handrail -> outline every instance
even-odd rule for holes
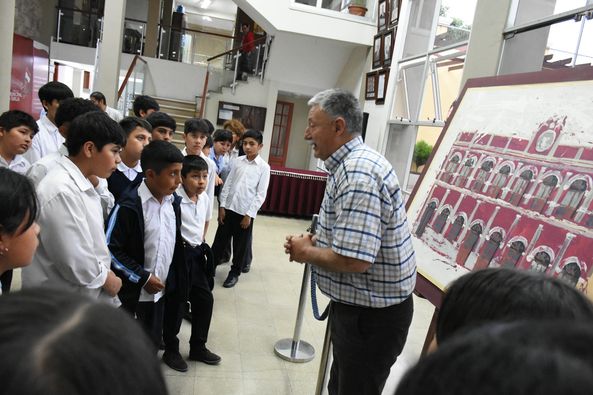
[[[136,65],[137,60],[139,60],[145,64],[147,64],[147,61],[143,59],[140,55],[135,55],[129,67],[125,77],[118,91],[118,94],[117,99],[119,100],[121,97],[130,77],[132,72],[134,69]]]
[[[209,79],[209,72],[210,74],[209,67],[208,67],[206,71],[206,74],[203,89],[202,95],[200,103],[199,118],[203,118],[204,115],[205,105],[207,95]]]
[[[212,57],[205,59],[209,62],[220,57],[240,50],[245,45],[241,44],[240,46],[233,48],[213,57]],[[258,42],[263,42],[267,37],[268,36],[263,36],[251,42],[253,44],[260,43]]]
[[[186,31],[203,34],[208,35],[216,36],[225,38],[229,38],[234,39],[238,37],[236,37],[231,35],[227,35],[219,33],[215,33],[211,32],[198,30],[194,29],[179,27],[174,26],[170,25],[165,25],[159,24],[158,26],[161,28],[165,28],[177,31]]]
[[[55,8],[59,10],[64,10],[77,12],[85,14],[95,15],[103,17],[104,15],[104,13],[102,13],[90,11],[79,9],[78,8],[64,7],[56,6]]]

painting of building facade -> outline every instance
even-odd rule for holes
[[[455,270],[459,273],[491,267],[511,267],[559,277],[586,292],[593,265],[593,112],[593,84],[590,80],[467,88],[459,106],[416,194],[409,210],[413,234],[426,269],[430,271],[432,266]]]

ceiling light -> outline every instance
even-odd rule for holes
[[[202,0],[201,4],[201,8],[207,9],[211,5],[212,1],[213,0]]]

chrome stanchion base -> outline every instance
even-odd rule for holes
[[[315,355],[315,351],[313,346],[305,341],[301,340],[295,343],[293,339],[288,338],[277,341],[274,347],[275,354],[279,357],[290,362],[302,363],[311,361]]]

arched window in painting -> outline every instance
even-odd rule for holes
[[[558,208],[556,209],[555,214],[558,218],[569,219],[573,218],[582,201],[584,195],[587,189],[587,185],[586,181],[582,179],[579,179],[572,182],[566,194],[562,200]]]
[[[481,224],[474,224],[470,229],[464,240],[461,244],[456,258],[456,263],[463,267],[468,257],[473,250],[478,241],[483,230]]]
[[[437,204],[433,201],[433,202],[429,203],[425,210],[425,211],[417,228],[415,232],[417,237],[421,237],[425,231],[426,227],[432,218],[436,209]]]
[[[543,251],[540,251],[535,254],[531,264],[530,270],[536,272],[545,273],[547,270],[551,262],[551,258],[549,254]]]
[[[488,194],[493,198],[497,198],[500,196],[502,189],[506,184],[512,168],[508,165],[504,165],[506,166],[501,167],[499,171],[495,176],[490,186]]]
[[[563,280],[576,287],[577,282],[581,275],[581,270],[577,262],[571,262],[566,264],[562,270],[558,277]]]
[[[514,205],[518,205],[520,202],[533,177],[533,171],[529,170],[524,170],[516,181],[512,189],[510,197],[509,202]]]
[[[554,189],[558,183],[558,177],[554,175],[549,175],[544,179],[542,183],[537,190],[532,200],[531,205],[531,209],[541,213],[544,209]]]
[[[469,176],[474,166],[475,162],[475,158],[470,158],[465,161],[464,165],[461,170],[460,174],[455,183],[455,185],[460,187],[464,187]]]
[[[442,179],[444,182],[449,183],[453,178],[455,172],[460,162],[460,156],[455,154],[447,164],[445,170],[443,174]]]
[[[492,170],[494,166],[494,161],[488,160],[482,163],[471,188],[474,192],[481,192],[484,185]]]
[[[522,241],[519,240],[512,242],[510,247],[507,252],[506,256],[502,259],[501,264],[502,267],[508,267],[512,268],[516,266],[525,250],[525,245]]]
[[[454,242],[455,242],[459,235],[463,227],[465,221],[463,216],[458,216],[455,220],[451,228],[446,236],[446,239],[453,243]]]
[[[448,208],[444,208],[446,209],[443,209],[435,220],[433,228],[437,233],[441,233],[443,229],[450,214],[450,210]]]
[[[498,250],[502,241],[503,237],[500,231],[496,231],[491,234],[488,241],[485,244],[481,251],[475,266],[473,270],[477,270],[484,269],[488,267],[492,259]]]

